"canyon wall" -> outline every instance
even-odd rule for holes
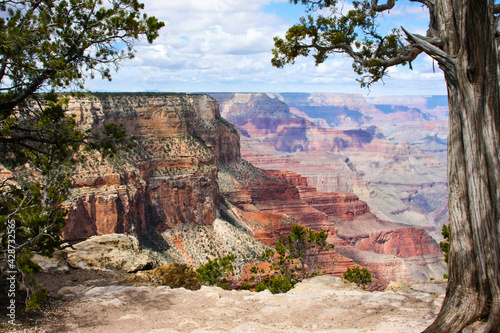
[[[258,167],[268,170],[291,170],[307,178],[308,184],[324,192],[346,191],[354,193],[367,202],[374,214],[384,220],[427,227],[439,241],[442,224],[447,223],[446,202],[447,189],[446,174],[447,124],[446,98],[439,96],[409,96],[366,98],[358,94],[309,93],[233,94],[212,94],[221,104],[221,114],[241,131],[242,157]]]
[[[74,175],[72,193],[67,203],[69,213],[63,233],[64,238],[79,238],[110,233],[142,234],[161,233],[171,258],[197,265],[205,259],[233,253],[242,254],[241,264],[259,256],[264,244],[271,246],[297,223],[316,230],[322,229],[328,232],[329,241],[337,245],[335,250],[320,258],[326,271],[339,276],[357,263],[369,267],[382,286],[398,278],[421,278],[438,277],[445,267],[438,244],[421,228],[381,220],[372,214],[368,204],[350,189],[369,191],[368,184],[347,156],[338,154],[337,149],[357,151],[369,147],[381,154],[391,146],[371,132],[364,130],[347,132],[329,128],[323,130],[308,120],[297,119],[281,101],[277,110],[272,109],[275,98],[268,95],[261,95],[254,104],[247,105],[245,111],[233,118],[246,132],[259,137],[262,141],[249,141],[248,137],[242,138],[245,153],[254,164],[267,166],[265,171],[240,158],[240,136],[235,127],[222,118],[216,100],[205,95],[163,94],[97,94],[78,100],[72,100],[68,112],[75,115],[81,127],[100,131],[107,122],[122,124],[128,134],[136,137],[135,147],[115,157],[105,159],[97,153],[90,154]],[[302,150],[301,158],[289,159],[289,148]],[[252,94],[236,97],[242,103],[252,99]],[[399,149],[403,155],[413,150],[402,145]],[[252,112],[257,119],[245,119],[246,112]],[[339,140],[330,140],[331,133],[339,134]],[[254,150],[263,144],[269,151]],[[416,273],[425,265],[429,267],[421,274]],[[249,242],[250,236],[261,243]],[[259,110],[258,105],[265,105],[264,110]],[[296,170],[306,171],[307,177]],[[327,155],[320,149],[328,149]]]
[[[381,220],[371,213],[368,205],[355,194],[346,192],[320,192],[314,187],[308,186],[306,178],[288,170],[269,170],[265,172],[242,160],[243,161],[221,167],[219,171],[219,181],[221,193],[233,206],[230,211],[249,226],[255,238],[269,245],[273,245],[277,238],[287,235],[294,222],[315,230],[326,230],[328,234],[328,241],[336,246],[334,251],[322,255],[319,259],[327,273],[342,276],[347,268],[360,264],[367,267],[377,280],[378,288],[384,288],[391,280],[404,279],[416,279],[441,278],[446,271],[442,252],[437,243],[423,228]]]
[[[211,224],[219,215],[219,195],[216,163],[229,163],[240,159],[239,137],[234,127],[220,117],[217,101],[205,95],[163,94],[96,94],[84,99],[72,100],[68,112],[75,115],[80,126],[98,131],[107,123],[122,124],[128,135],[136,137],[135,147],[129,151],[123,152],[118,157],[104,159],[97,154],[89,155],[86,163],[81,165],[73,180],[67,223],[63,231],[64,238],[77,238],[116,232],[122,233],[141,234],[153,230],[161,232],[180,224]]]

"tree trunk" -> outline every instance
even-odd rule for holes
[[[450,56],[448,64],[441,60],[440,65],[444,70],[447,83],[450,113],[449,125],[448,158],[449,207],[450,229],[449,281],[444,302],[437,319],[425,332],[500,332],[500,152],[499,148],[500,134],[499,88],[493,7],[493,0],[436,0],[436,10],[437,25],[444,43],[443,50]]]

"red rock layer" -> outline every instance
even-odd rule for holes
[[[289,184],[296,186],[299,192],[301,200],[305,201],[309,205],[316,209],[325,213],[326,215],[336,217],[342,218],[346,220],[352,220],[356,217],[363,215],[369,211],[369,208],[365,201],[360,201],[358,196],[352,193],[338,191],[325,193],[326,192],[318,192],[315,187],[307,186],[307,179],[304,177],[292,171],[274,170],[266,170],[266,172],[276,178],[280,179]]]
[[[238,209],[237,215],[246,226],[250,228],[253,237],[262,243],[268,246],[274,246],[277,240],[281,237],[283,237],[290,233],[291,228],[296,222],[289,217],[283,214],[275,214],[267,212],[246,212]]]
[[[301,191],[301,198],[311,206],[325,213],[329,216],[338,217],[347,220],[352,220],[369,212],[368,206],[366,202],[360,201],[358,196],[354,194],[345,192],[332,192],[328,193],[312,191]]]
[[[262,171],[243,161],[242,162],[223,166],[219,171],[219,178],[223,179],[221,186],[221,193],[230,202],[236,206],[235,213],[252,231],[253,236],[260,241],[267,245],[274,245],[279,237],[285,236],[290,233],[291,226],[297,223],[314,230],[326,230],[330,241],[338,241],[336,228],[328,219],[328,215],[304,201],[301,197],[303,192],[315,192],[320,197],[323,193],[316,192],[314,188],[308,187],[305,178],[295,173],[287,171]],[[318,259],[323,270],[336,276],[342,276],[348,268],[356,265],[354,261],[334,251],[322,253]],[[345,193],[338,193],[337,201],[346,201],[346,198],[355,199]],[[293,184],[303,184],[298,187]]]
[[[406,225],[378,220],[371,214],[367,214],[350,222],[337,220],[334,222],[337,228],[339,237],[348,245],[363,251],[368,251],[395,256],[402,258],[429,255],[442,254],[440,247],[427,233],[424,228],[414,227]]]
[[[443,256],[438,244],[426,232],[424,228],[412,227],[406,225],[378,220],[370,212],[351,221],[345,221],[338,219],[331,219],[337,228],[339,241],[335,242],[337,251],[366,267],[379,279],[384,287],[392,280],[402,279],[415,280],[426,280],[430,277],[441,278],[446,271],[446,267],[443,263]]]
[[[93,97],[85,100],[71,100],[69,112],[76,115],[82,129],[91,128],[99,132],[105,123],[123,124],[127,134],[137,136],[137,146],[119,159],[102,160],[101,156],[90,156],[87,164],[81,167],[73,180],[73,195],[68,204],[69,212],[63,234],[64,238],[78,238],[115,232],[122,233],[142,234],[152,229],[163,231],[181,223],[210,224],[219,216],[219,193],[216,164],[233,162],[240,159],[239,137],[235,128],[220,117],[217,101],[205,95],[133,94],[100,94],[97,98]]]
[[[321,266],[330,274],[342,276],[348,267],[353,267],[356,263],[368,267],[377,281],[375,288],[384,288],[392,280],[403,278],[410,279],[414,278],[423,279],[430,275],[437,277],[441,275],[442,257],[438,244],[421,228],[379,220],[369,210],[368,206],[355,195],[347,192],[334,192],[330,193],[318,192],[314,187],[308,186],[305,178],[294,172],[274,170],[265,172],[272,178],[267,177],[259,170],[259,177],[249,175],[257,169],[240,167],[238,173],[246,175],[243,179],[251,179],[251,182],[239,182],[233,177],[233,185],[239,185],[228,197],[229,200],[234,199],[233,193],[239,193],[239,198],[245,192],[247,201],[234,203],[242,210],[241,215],[251,214],[256,221],[264,211],[275,215],[275,223],[262,223],[258,233],[266,237],[254,235],[265,241],[269,245],[273,244],[273,237],[279,236],[287,228],[276,226],[280,224],[279,214],[285,214],[292,217],[301,224],[315,230],[326,230],[329,235],[329,241],[337,246],[339,251],[320,255]],[[431,265],[424,274],[418,275],[419,266]],[[273,191],[270,195],[267,191]]]
[[[267,173],[274,177],[294,186],[307,186],[307,178],[303,177],[300,175],[292,171],[284,170],[266,170]]]
[[[326,215],[310,206],[301,200],[299,191],[296,186],[289,184],[278,179],[244,161],[238,163],[228,164],[220,167],[219,172],[219,179],[223,178],[224,182],[221,185],[221,193],[230,202],[242,210],[249,212],[265,212],[277,214],[286,214],[294,217],[298,222],[306,226],[322,221],[327,222]]]

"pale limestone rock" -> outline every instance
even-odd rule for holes
[[[67,260],[70,265],[86,268],[104,269],[131,272],[154,267],[158,265],[158,260],[149,253],[140,247],[137,238],[128,235],[120,234],[108,234],[106,235],[90,237],[88,240],[84,241],[64,250],[67,255]]]
[[[47,271],[60,270],[65,271],[69,269],[69,267],[65,259],[62,251],[56,250],[51,257],[43,256],[38,254],[34,254],[33,261],[38,264],[43,271]]]
[[[369,292],[361,290],[352,284],[346,284],[340,279],[327,276],[320,276],[302,282],[291,291],[285,294],[272,294],[268,291],[258,293],[247,291],[227,291],[220,288],[203,286],[198,291],[191,291],[183,288],[173,289],[166,287],[109,285],[97,287],[76,286],[66,287],[61,291],[60,296],[72,300],[67,311],[59,318],[59,323],[73,332],[103,332],[110,333],[133,332],[267,332],[272,333],[281,332],[339,332],[417,333],[424,330],[433,320],[439,311],[438,301],[426,302],[412,295],[389,292]],[[407,287],[421,290],[422,294],[435,295],[433,291],[439,291],[436,300],[441,299],[444,295],[443,283],[434,281],[415,284],[410,283]]]
[[[410,284],[410,282],[405,280],[398,280],[394,281],[391,281],[386,289],[386,291],[392,291],[396,292],[408,288]]]

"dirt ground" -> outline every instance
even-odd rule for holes
[[[50,300],[44,306],[44,311],[17,319],[16,327],[7,327],[5,318],[0,318],[0,332],[104,332],[108,333],[143,332],[162,333],[185,332],[385,332],[422,332],[433,320],[438,312],[444,296],[445,284],[441,282],[413,283],[409,285],[402,282],[394,288],[397,292],[366,292],[337,278],[326,276],[317,277],[303,282],[286,294],[273,295],[267,291],[259,293],[247,291],[227,291],[213,287],[204,287],[197,291],[164,287],[120,285],[116,283],[124,275],[113,272],[108,272],[70,269],[72,270],[39,275],[39,281],[49,289]]]

